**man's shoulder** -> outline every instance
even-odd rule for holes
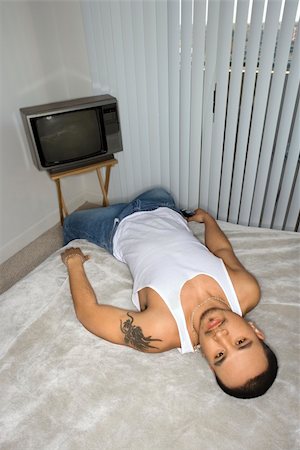
[[[249,272],[243,268],[235,270],[233,270],[227,267],[228,272],[232,281],[235,291],[239,300],[240,305],[243,315],[244,315],[256,307],[260,300],[261,296],[261,292],[259,284],[256,278]]]

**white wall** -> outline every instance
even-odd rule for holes
[[[1,216],[0,251],[0,262],[4,261],[59,221],[58,207],[55,186],[45,171],[40,172],[33,166],[18,108],[71,98],[92,95],[92,89],[80,6],[78,1],[19,1],[1,1],[0,6],[1,10],[1,71],[0,162],[1,171],[0,212]],[[84,201],[85,181],[82,177],[74,177],[63,180],[63,189],[67,205],[72,209],[78,206]]]

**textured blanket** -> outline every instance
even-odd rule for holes
[[[277,353],[280,367],[277,380],[265,396],[250,400],[240,400],[229,397],[218,388],[206,363],[198,353],[182,355],[176,350],[160,354],[144,354],[129,348],[112,344],[98,338],[86,331],[76,319],[70,294],[66,270],[60,259],[60,251],[56,252],[30,274],[0,297],[0,331],[1,353],[0,381],[1,395],[0,449],[5,450],[85,450],[149,449],[216,450],[294,450],[299,449],[299,351],[299,234],[243,227],[220,222],[241,261],[259,280],[262,290],[262,302],[249,315],[266,334],[266,341]],[[79,246],[93,257],[84,265],[99,301],[132,309],[131,298],[132,281],[128,268],[103,250],[85,241],[76,240],[71,245]],[[203,225],[192,223],[191,228],[202,241]]]

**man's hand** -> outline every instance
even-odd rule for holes
[[[61,254],[62,262],[67,266],[69,260],[72,259],[81,259],[82,263],[83,263],[91,258],[90,257],[89,255],[84,255],[81,249],[79,248],[74,248],[72,247],[67,249]]]
[[[188,222],[193,221],[200,223],[204,223],[206,219],[210,217],[209,213],[208,213],[204,210],[200,208],[197,208],[194,215],[188,218],[187,219]]]

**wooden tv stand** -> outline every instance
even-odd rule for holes
[[[60,181],[61,178],[69,176],[77,175],[93,171],[97,172],[98,177],[103,199],[102,204],[103,206],[107,206],[109,203],[108,196],[108,192],[110,177],[110,171],[112,167],[118,163],[118,162],[115,158],[108,160],[86,166],[61,172],[55,173],[49,173],[50,177],[56,184],[58,199],[61,225],[63,225],[64,219],[68,214],[66,206],[62,193]],[[101,172],[101,168],[105,168],[105,179],[104,181]]]

